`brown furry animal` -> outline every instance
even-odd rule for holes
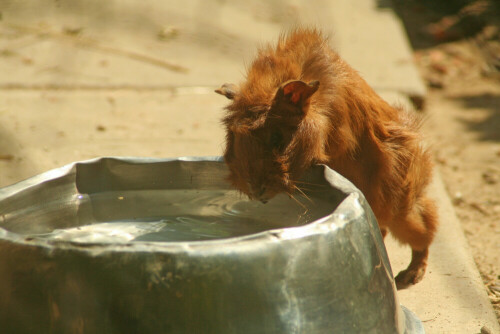
[[[325,38],[316,30],[298,29],[280,38],[277,45],[262,48],[248,70],[246,81],[239,86],[226,84],[216,91],[233,101],[226,108],[228,112],[223,121],[227,131],[224,158],[230,170],[230,180],[235,187],[253,199],[265,202],[280,192],[291,193],[298,188],[296,182],[305,170],[314,164],[326,164],[350,180],[363,192],[376,216],[383,236],[388,229],[399,241],[411,245],[413,257],[408,268],[397,275],[396,282],[400,289],[423,279],[427,263],[428,251],[438,224],[435,204],[423,194],[431,178],[431,160],[429,154],[421,145],[418,132],[418,123],[411,114],[391,106],[379,97],[367,83],[328,46]]]

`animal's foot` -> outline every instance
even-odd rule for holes
[[[398,290],[407,288],[410,286],[415,284],[419,282],[423,279],[425,272],[425,266],[414,268],[410,266],[405,270],[401,271],[395,278],[396,286]]]

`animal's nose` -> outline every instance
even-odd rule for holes
[[[264,204],[265,204],[269,201],[266,199],[262,198],[262,197],[265,193],[267,189],[265,188],[267,187],[261,187],[259,195],[259,200]]]
[[[267,188],[265,186],[261,185],[252,185],[251,188],[251,193],[253,198],[262,201],[261,198],[266,192]]]

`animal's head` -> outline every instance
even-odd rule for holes
[[[282,84],[271,92],[247,92],[253,88],[244,86],[241,90],[236,85],[226,84],[215,91],[233,101],[227,108],[228,113],[223,122],[226,128],[226,145],[224,157],[230,171],[229,180],[238,189],[253,199],[265,202],[280,192],[292,193],[299,186],[296,182],[301,175],[324,151],[318,146],[316,123],[311,119],[311,100],[319,87],[319,81],[306,82],[299,80],[291,80]]]

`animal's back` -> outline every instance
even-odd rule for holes
[[[336,72],[342,73],[344,65],[337,53],[333,52],[329,46],[327,40],[320,31],[313,29],[298,29],[281,35],[276,45],[269,44],[259,49],[257,56],[248,68],[246,80],[241,86],[242,102],[250,105],[268,103],[272,101],[275,91],[282,83],[294,79],[300,79],[305,81],[316,80],[321,81],[320,92],[333,86]]]

